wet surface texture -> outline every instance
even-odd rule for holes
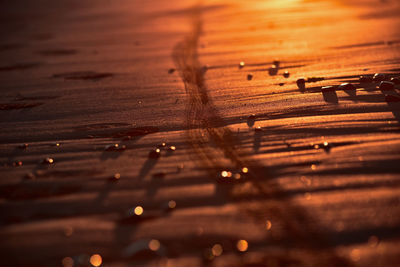
[[[399,266],[400,226],[400,89],[398,80],[400,76],[400,4],[396,1],[355,0],[197,1],[140,1],[136,0],[60,1],[41,0],[6,3],[1,10],[0,43],[0,234],[1,266],[352,266]]]

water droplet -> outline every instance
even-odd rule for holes
[[[62,259],[62,266],[65,267],[73,267],[74,265],[74,260],[70,257],[66,257]]]
[[[272,224],[270,220],[267,220],[265,224],[265,227],[267,231],[271,230],[272,226]]]
[[[244,252],[248,250],[248,242],[245,240],[239,240],[236,245],[237,249],[241,252]]]
[[[289,78],[290,74],[288,71],[286,71],[283,73],[283,77],[288,78]]]
[[[90,262],[93,266],[97,267],[101,265],[102,263],[102,257],[98,254],[93,254],[90,258]]]
[[[395,84],[398,85],[400,84],[400,78],[398,77],[393,77],[393,79],[392,77],[390,81]]]
[[[150,151],[148,157],[149,155],[149,158],[157,159],[158,158],[161,156],[161,150],[158,148]]]
[[[245,62],[241,61],[239,64],[239,67],[240,69],[244,67],[245,66]]]
[[[394,84],[393,82],[383,81],[382,81],[379,86],[379,89],[383,91],[390,91],[394,90]]]
[[[212,248],[211,250],[213,255],[217,257],[221,255],[222,255],[223,251],[223,249],[222,245],[218,244],[215,244]]]
[[[252,80],[253,76],[252,74],[248,74],[247,76],[247,80]]]
[[[50,165],[54,163],[54,159],[52,158],[48,158],[50,157],[43,159],[41,163],[44,164]]]
[[[373,81],[377,82],[382,81],[386,79],[386,75],[382,73],[376,73],[375,75],[374,73],[373,80]]]
[[[148,248],[152,251],[157,251],[159,250],[161,245],[159,241],[155,239],[151,239],[153,240],[150,240],[148,244]]]

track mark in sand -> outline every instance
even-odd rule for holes
[[[204,71],[199,61],[197,49],[198,43],[202,31],[201,8],[193,8],[190,15],[193,21],[193,29],[185,39],[177,44],[173,51],[173,59],[184,83],[187,96],[186,120],[187,126],[187,138],[192,148],[204,167],[211,171],[211,175],[217,174],[211,170],[219,170],[230,168],[236,168],[249,167],[248,179],[259,194],[265,198],[265,205],[252,210],[245,206],[248,214],[253,213],[255,218],[265,221],[265,213],[273,213],[288,235],[291,246],[307,250],[313,255],[313,261],[329,266],[352,266],[349,262],[333,253],[334,248],[322,234],[320,229],[304,209],[291,203],[284,190],[278,185],[270,180],[265,168],[254,160],[246,160],[251,157],[241,150],[231,130],[223,124],[223,120],[209,97],[204,77]],[[252,201],[251,196],[247,196],[248,200]],[[271,201],[278,203],[271,206]],[[279,195],[279,200],[273,198]],[[298,258],[305,264],[304,259]]]

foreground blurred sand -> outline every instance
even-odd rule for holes
[[[64,257],[71,257],[76,266],[90,266],[88,256],[100,253],[104,266],[138,266],[149,265],[172,266],[399,266],[400,216],[399,180],[400,176],[400,102],[386,102],[385,94],[399,95],[399,86],[392,92],[381,92],[374,83],[358,84],[358,76],[380,72],[396,77],[400,71],[400,5],[395,1],[233,1],[103,1],[22,1],[10,4],[1,10],[0,77],[0,170],[1,266],[61,266]],[[155,253],[133,253],[129,249],[132,244],[146,244],[151,239],[160,240],[161,248]],[[339,84],[352,81],[358,89],[354,92],[338,90],[327,94],[321,94],[320,86]],[[235,171],[247,166],[250,172],[237,181],[218,179],[221,170]],[[160,159],[148,159],[148,152],[163,142],[177,147],[176,151],[162,150]],[[128,209],[138,205],[144,206],[143,218],[138,220],[121,220]],[[295,81],[300,77],[324,77],[323,81],[307,83],[305,92],[299,92]],[[209,262],[203,254],[215,244],[221,244],[224,252]],[[105,151],[104,146],[116,143],[127,146],[123,152]],[[249,247],[246,253],[237,252],[236,243],[242,239],[247,240]],[[268,73],[273,60],[281,61],[278,74]],[[50,167],[39,162],[47,156],[55,159]],[[322,145],[329,142],[331,150],[315,149],[312,144]],[[170,199],[178,204],[173,211],[165,211]],[[120,173],[119,182],[109,182],[114,173]],[[247,119],[250,114],[256,114],[254,126]],[[17,148],[21,143],[29,143],[28,149]],[[244,68],[237,68],[240,61],[247,63]],[[289,79],[282,76],[284,71],[290,71]],[[262,127],[262,131],[253,131],[256,126]],[[12,166],[22,160],[22,166]]]

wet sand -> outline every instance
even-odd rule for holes
[[[100,254],[103,266],[399,266],[400,224],[400,165],[400,85],[391,90],[380,90],[378,81],[359,82],[360,75],[370,78],[376,73],[384,73],[387,79],[400,76],[400,4],[395,1],[307,1],[303,0],[230,2],[226,1],[94,1],[43,1],[7,3],[7,8],[0,11],[2,18],[0,50],[0,175],[0,249],[2,266],[96,266],[100,261],[91,255]],[[347,81],[356,87],[345,89],[337,86]],[[305,87],[297,86],[296,80],[305,77]],[[134,214],[136,206],[143,207],[143,213]]]

